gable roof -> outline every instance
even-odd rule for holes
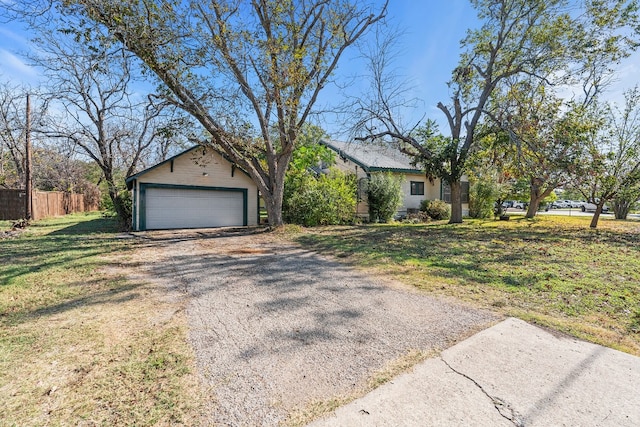
[[[133,187],[133,182],[141,176],[147,173],[168,163],[172,162],[176,159],[186,154],[199,148],[202,148],[206,150],[212,150],[216,152],[221,155],[224,159],[233,164],[233,162],[229,159],[227,155],[211,147],[200,145],[195,145],[157,164],[152,166],[126,178],[125,182],[128,190],[131,190]],[[248,176],[250,175],[242,168],[239,167],[237,168]]]
[[[411,165],[411,158],[398,150],[388,146],[352,142],[330,141],[321,140],[320,143],[335,151],[340,157],[351,161],[367,172],[384,172],[413,173],[422,174],[423,170],[415,166]]]

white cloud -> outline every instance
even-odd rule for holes
[[[24,62],[19,57],[4,49],[0,48],[0,73],[7,77],[11,78],[13,80],[19,80],[25,82],[33,79],[39,75],[35,69]]]

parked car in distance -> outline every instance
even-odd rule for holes
[[[524,210],[526,208],[527,204],[527,203],[519,201],[513,201],[513,203],[512,207],[516,209],[520,209]]]
[[[553,209],[565,208],[570,207],[564,200],[557,200],[553,202],[552,202],[550,206]]]
[[[593,203],[584,201],[582,201],[581,204],[580,208],[582,212],[591,211],[595,211],[597,207],[597,205]],[[606,205],[604,205],[601,211],[605,213],[609,212],[610,208]]]

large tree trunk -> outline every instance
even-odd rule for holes
[[[534,196],[532,192],[525,217],[530,219],[535,217],[539,208],[542,199],[535,196]]]
[[[463,223],[462,208],[462,198],[461,183],[459,179],[449,183],[451,194],[451,216],[448,224]]]
[[[283,221],[282,209],[283,197],[283,192],[281,188],[279,191],[263,194],[262,195],[265,202],[265,207],[267,211],[268,222],[270,227],[275,228],[283,226],[284,222]]]
[[[596,228],[599,220],[600,215],[601,215],[604,204],[604,198],[597,203],[595,211],[590,224],[590,228]]]
[[[268,223],[271,228],[277,228],[284,225],[282,209],[283,205],[284,187],[285,175],[293,151],[292,149],[281,156],[274,156],[267,159],[270,165],[269,169],[270,173],[269,181],[269,188],[261,189],[262,196],[265,202],[265,207],[267,211]]]
[[[545,190],[541,189],[545,181],[540,178],[531,178],[530,183],[530,200],[529,204],[525,218],[531,219],[535,217],[542,202],[546,197],[550,195],[554,188],[548,188]]]

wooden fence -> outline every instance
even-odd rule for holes
[[[97,205],[85,203],[84,196],[80,194],[57,192],[33,191],[32,204],[32,219],[36,220],[49,217],[58,216],[62,216],[70,213],[91,211],[99,209]],[[0,189],[0,220],[15,220],[25,218],[26,214],[25,198],[26,194],[25,190],[7,189]]]

